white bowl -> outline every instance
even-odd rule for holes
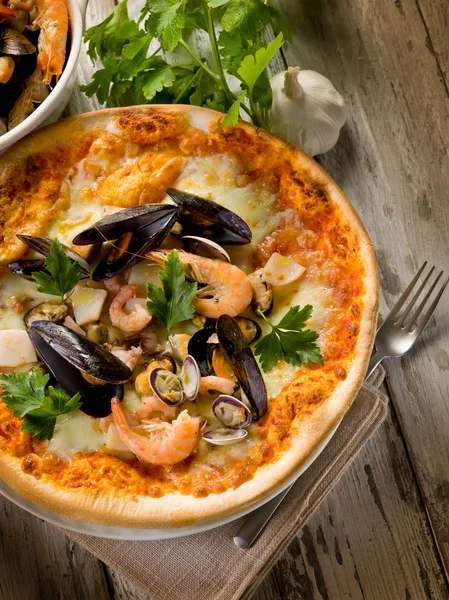
[[[45,100],[34,112],[15,128],[0,137],[0,152],[5,150],[19,140],[41,126],[49,124],[59,118],[70,99],[76,80],[76,74],[77,62],[83,37],[84,16],[87,0],[66,0],[69,13],[70,51],[62,75],[54,88]]]

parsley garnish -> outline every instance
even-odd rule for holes
[[[128,19],[127,0],[123,0],[103,22],[88,29],[84,38],[92,61],[101,60],[102,68],[95,71],[91,83],[80,88],[90,97],[96,95],[99,101],[110,106],[124,106],[149,103],[185,103],[212,108],[228,113],[225,125],[235,125],[242,110],[246,112],[255,125],[268,128],[268,114],[272,101],[272,92],[266,67],[286,39],[291,41],[290,27],[283,14],[266,0],[147,0],[138,21]],[[209,47],[199,52],[185,41],[193,30],[200,30],[209,36]],[[234,93],[229,87],[227,80],[229,75],[240,80],[241,92]],[[266,29],[269,25],[278,37],[265,45]],[[149,56],[150,42],[158,48]],[[180,48],[184,54],[180,63]],[[218,37],[215,28],[220,30]]]
[[[190,319],[194,316],[195,312],[193,299],[197,291],[197,282],[190,284],[186,282],[184,270],[176,249],[172,249],[168,255],[164,267],[159,273],[159,278],[163,287],[161,288],[150,282],[148,285],[148,299],[147,306],[165,326],[167,331],[167,336],[174,325],[182,321]]]
[[[49,378],[48,374],[44,374],[36,366],[28,373],[15,373],[0,375],[0,386],[2,390],[1,397],[6,406],[12,410],[17,417],[24,418],[21,430],[27,432],[41,439],[52,439],[57,416],[69,413],[81,406],[79,392],[71,398],[64,390],[50,386],[46,389]]]
[[[52,255],[45,259],[45,267],[50,274],[43,272],[33,272],[32,276],[39,285],[38,290],[40,292],[52,295],[59,296],[63,302],[66,294],[73,289],[81,278],[82,274],[80,265],[65,253],[62,245],[56,237],[52,243],[50,253]]]
[[[311,318],[313,308],[310,304],[301,309],[297,306],[291,307],[285,315],[277,325],[271,323],[259,310],[260,314],[272,329],[271,333],[263,337],[255,346],[255,354],[259,356],[262,367],[265,372],[270,371],[282,357],[289,363],[299,366],[311,362],[318,362],[323,364],[323,359],[319,348],[315,342],[319,337],[316,332],[305,328],[307,320]]]

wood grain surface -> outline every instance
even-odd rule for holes
[[[356,0],[280,0],[273,2],[285,11],[294,33],[293,43],[286,47],[283,57],[272,64],[276,71],[289,64],[317,70],[330,78],[347,100],[350,117],[335,148],[319,160],[354,203],[374,241],[381,271],[382,311],[386,313],[424,258],[449,271],[449,170],[447,148],[449,125],[449,2],[445,0]],[[389,392],[392,400],[389,416],[253,595],[253,600],[333,600],[342,598],[372,600],[449,599],[447,576],[449,568],[449,433],[449,297],[448,293],[415,351],[403,359],[387,363]],[[146,597],[79,546],[69,541],[62,532],[0,498],[0,600],[42,600],[58,598],[81,600],[151,600],[151,593]],[[91,0],[86,23],[95,24],[107,16],[114,5],[113,0]],[[78,92],[74,94],[66,115],[96,109],[98,105]],[[80,83],[89,81],[94,68],[82,53],[77,71]]]

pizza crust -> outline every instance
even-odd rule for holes
[[[294,164],[309,173],[313,180],[324,186],[332,200],[338,204],[359,240],[366,273],[364,303],[353,361],[346,379],[339,384],[332,394],[301,425],[300,435],[295,438],[286,453],[277,461],[258,470],[253,478],[234,489],[200,498],[179,494],[167,494],[160,498],[144,497],[132,498],[121,496],[95,496],[82,490],[66,490],[23,473],[21,461],[6,454],[0,455],[0,477],[11,487],[30,501],[65,516],[87,522],[111,526],[146,528],[167,528],[180,527],[218,519],[255,503],[293,477],[336,428],[355,398],[363,382],[373,345],[378,313],[378,276],[376,260],[371,241],[359,217],[342,191],[313,159],[297,148],[262,129],[256,134],[283,153],[288,152]],[[133,127],[140,121],[146,124],[142,135],[153,132],[152,123],[169,134],[174,120],[178,129],[180,123],[172,117],[180,115],[198,126],[217,120],[222,115],[209,109],[180,105],[172,106],[154,105],[122,109],[109,109],[77,116],[40,130],[16,144],[13,151],[8,152],[0,158],[3,167],[0,176],[0,210],[2,206],[1,186],[11,171],[26,160],[30,154],[44,152],[47,148],[90,130],[106,130],[123,135],[123,128],[116,130],[116,124]],[[253,126],[240,122],[241,127],[253,132]]]

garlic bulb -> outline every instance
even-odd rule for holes
[[[287,71],[278,73],[270,79],[273,91],[273,104],[269,115],[270,119],[271,131],[298,146],[311,156],[329,151],[337,142],[340,130],[347,118],[347,110],[343,98],[334,87],[330,80],[318,73],[310,70],[301,71],[299,67],[289,67]]]

